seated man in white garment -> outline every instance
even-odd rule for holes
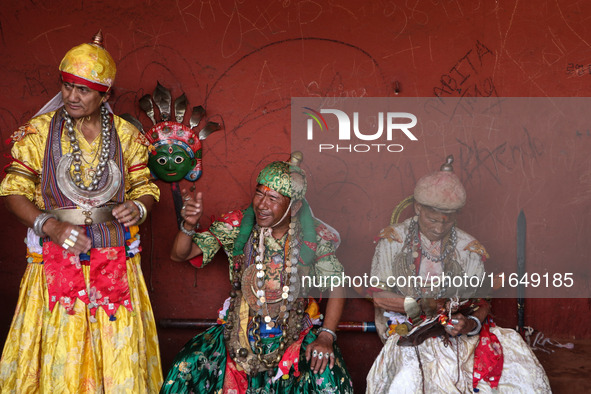
[[[543,369],[531,350],[514,330],[497,327],[491,320],[489,302],[481,298],[453,298],[455,289],[432,285],[425,282],[420,287],[410,281],[405,288],[403,281],[393,281],[398,277],[441,278],[443,274],[450,276],[483,276],[488,255],[485,249],[476,239],[456,227],[457,211],[465,205],[466,192],[458,177],[453,172],[451,156],[441,170],[423,177],[418,181],[414,193],[415,216],[399,224],[392,225],[382,230],[372,263],[371,275],[379,277],[381,286],[373,295],[378,332],[385,345],[372,367],[367,378],[367,393],[425,393],[474,392],[543,393],[550,392],[549,382]]]

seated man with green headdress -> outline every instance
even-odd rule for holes
[[[232,291],[220,314],[219,324],[190,340],[178,354],[163,384],[161,393],[197,392],[201,393],[256,390],[262,392],[337,392],[352,393],[352,383],[336,344],[336,330],[344,304],[344,289],[335,289],[329,298],[322,327],[314,327],[314,323],[319,323],[316,303],[307,297],[310,289],[301,286],[302,276],[327,278],[341,275],[343,268],[334,254],[339,241],[338,232],[313,217],[305,197],[306,185],[305,172],[298,166],[302,155],[294,154],[290,162],[272,162],[259,173],[252,203],[245,211],[234,211],[222,216],[211,225],[207,231],[196,233],[195,228],[202,214],[202,198],[199,192],[194,200],[184,190],[181,228],[174,241],[171,258],[176,261],[189,261],[198,268],[207,264],[222,246],[229,257]]]

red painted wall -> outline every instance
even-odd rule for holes
[[[204,193],[205,218],[248,204],[256,174],[270,160],[285,159],[290,151],[290,97],[328,96],[333,97],[393,96],[397,82],[402,96],[451,96],[485,94],[513,97],[588,97],[591,68],[591,29],[586,18],[591,12],[591,5],[577,1],[402,1],[215,1],[38,1],[10,1],[0,9],[0,132],[3,141],[59,90],[58,63],[68,48],[89,40],[99,27],[103,30],[107,47],[119,66],[115,93],[111,101],[116,113],[132,113],[148,126],[148,119],[140,112],[137,102],[142,95],[153,90],[157,81],[171,89],[174,97],[185,91],[191,105],[204,105],[210,118],[224,126],[204,142],[204,170],[196,188]],[[169,185],[161,182],[162,200],[142,229],[144,246],[143,263],[156,318],[213,318],[228,292],[227,266],[222,255],[199,273],[187,264],[172,263],[167,256],[176,227]],[[531,226],[528,233],[528,255],[555,263],[565,260],[588,261],[590,248],[585,241],[591,230],[589,215],[591,162],[587,157],[591,144],[588,132],[570,136],[564,155],[572,159],[558,187],[542,177],[537,197],[529,199],[525,206]],[[507,190],[521,186],[522,181],[505,175],[499,184],[487,170],[496,164],[487,159],[477,171],[479,181],[468,184],[469,204],[460,218],[460,226],[484,242],[495,261],[514,261],[516,204],[504,208],[494,201]],[[537,299],[527,301],[526,323],[552,337],[591,338],[591,304],[588,299]],[[0,340],[5,340],[25,266],[24,227],[14,221],[4,208],[0,208],[1,237]],[[389,222],[390,208],[377,212],[365,222],[362,231],[341,231],[344,241],[338,255],[351,273],[369,266],[373,245],[361,250],[350,245],[370,245],[376,233]],[[362,390],[367,372],[381,345],[373,334],[341,333],[339,341],[358,389]],[[386,180],[401,185],[395,195],[371,196],[374,202],[390,201],[392,207],[411,192],[415,178],[438,167],[442,154],[425,149],[421,154],[397,159],[400,168],[413,163],[417,173],[399,172]],[[166,370],[178,348],[195,333],[189,330],[160,330],[163,363]],[[373,320],[372,307],[364,300],[350,300],[342,320]],[[510,327],[516,323],[515,300],[496,300],[497,322]],[[526,160],[539,173],[551,172],[552,147],[547,144],[542,153]],[[317,217],[334,208],[331,201],[311,201]],[[343,218],[364,208],[342,204]],[[0,164],[6,165],[9,146],[3,144]],[[505,219],[492,228],[486,224],[502,214]],[[534,137],[543,144],[552,136],[538,133]],[[483,46],[492,52],[486,58],[477,56]],[[588,270],[577,279],[589,282]],[[457,70],[470,77],[459,81]],[[377,180],[386,177],[376,169]]]

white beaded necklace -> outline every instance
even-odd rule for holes
[[[275,325],[269,313],[266,294],[264,289],[266,272],[266,267],[264,261],[265,248],[264,243],[264,238],[271,236],[272,228],[261,228],[258,240],[255,239],[255,249],[257,253],[255,256],[256,280],[256,288],[257,304],[260,308],[258,312],[262,319],[270,328]],[[294,254],[294,242],[297,246],[297,241],[293,239],[288,251],[284,257],[283,269],[286,279],[282,289],[280,313],[280,317],[286,322],[291,308],[291,304],[295,299],[294,295],[289,293],[294,293],[297,271],[297,253]],[[293,229],[292,222],[290,225],[290,230],[293,234]],[[293,264],[290,256],[294,255],[293,260]]]

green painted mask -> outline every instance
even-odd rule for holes
[[[148,164],[150,169],[157,178],[167,182],[175,182],[180,180],[186,176],[196,165],[196,158],[191,158],[183,148],[174,144],[169,145],[162,145],[156,148],[155,154],[150,155]]]
[[[168,121],[159,123],[147,132],[146,136],[153,145],[155,149],[149,157],[148,165],[153,175],[157,178],[167,182],[177,182],[184,178],[187,180],[194,182],[201,176],[202,158],[201,144],[199,139],[190,128],[180,123]]]

